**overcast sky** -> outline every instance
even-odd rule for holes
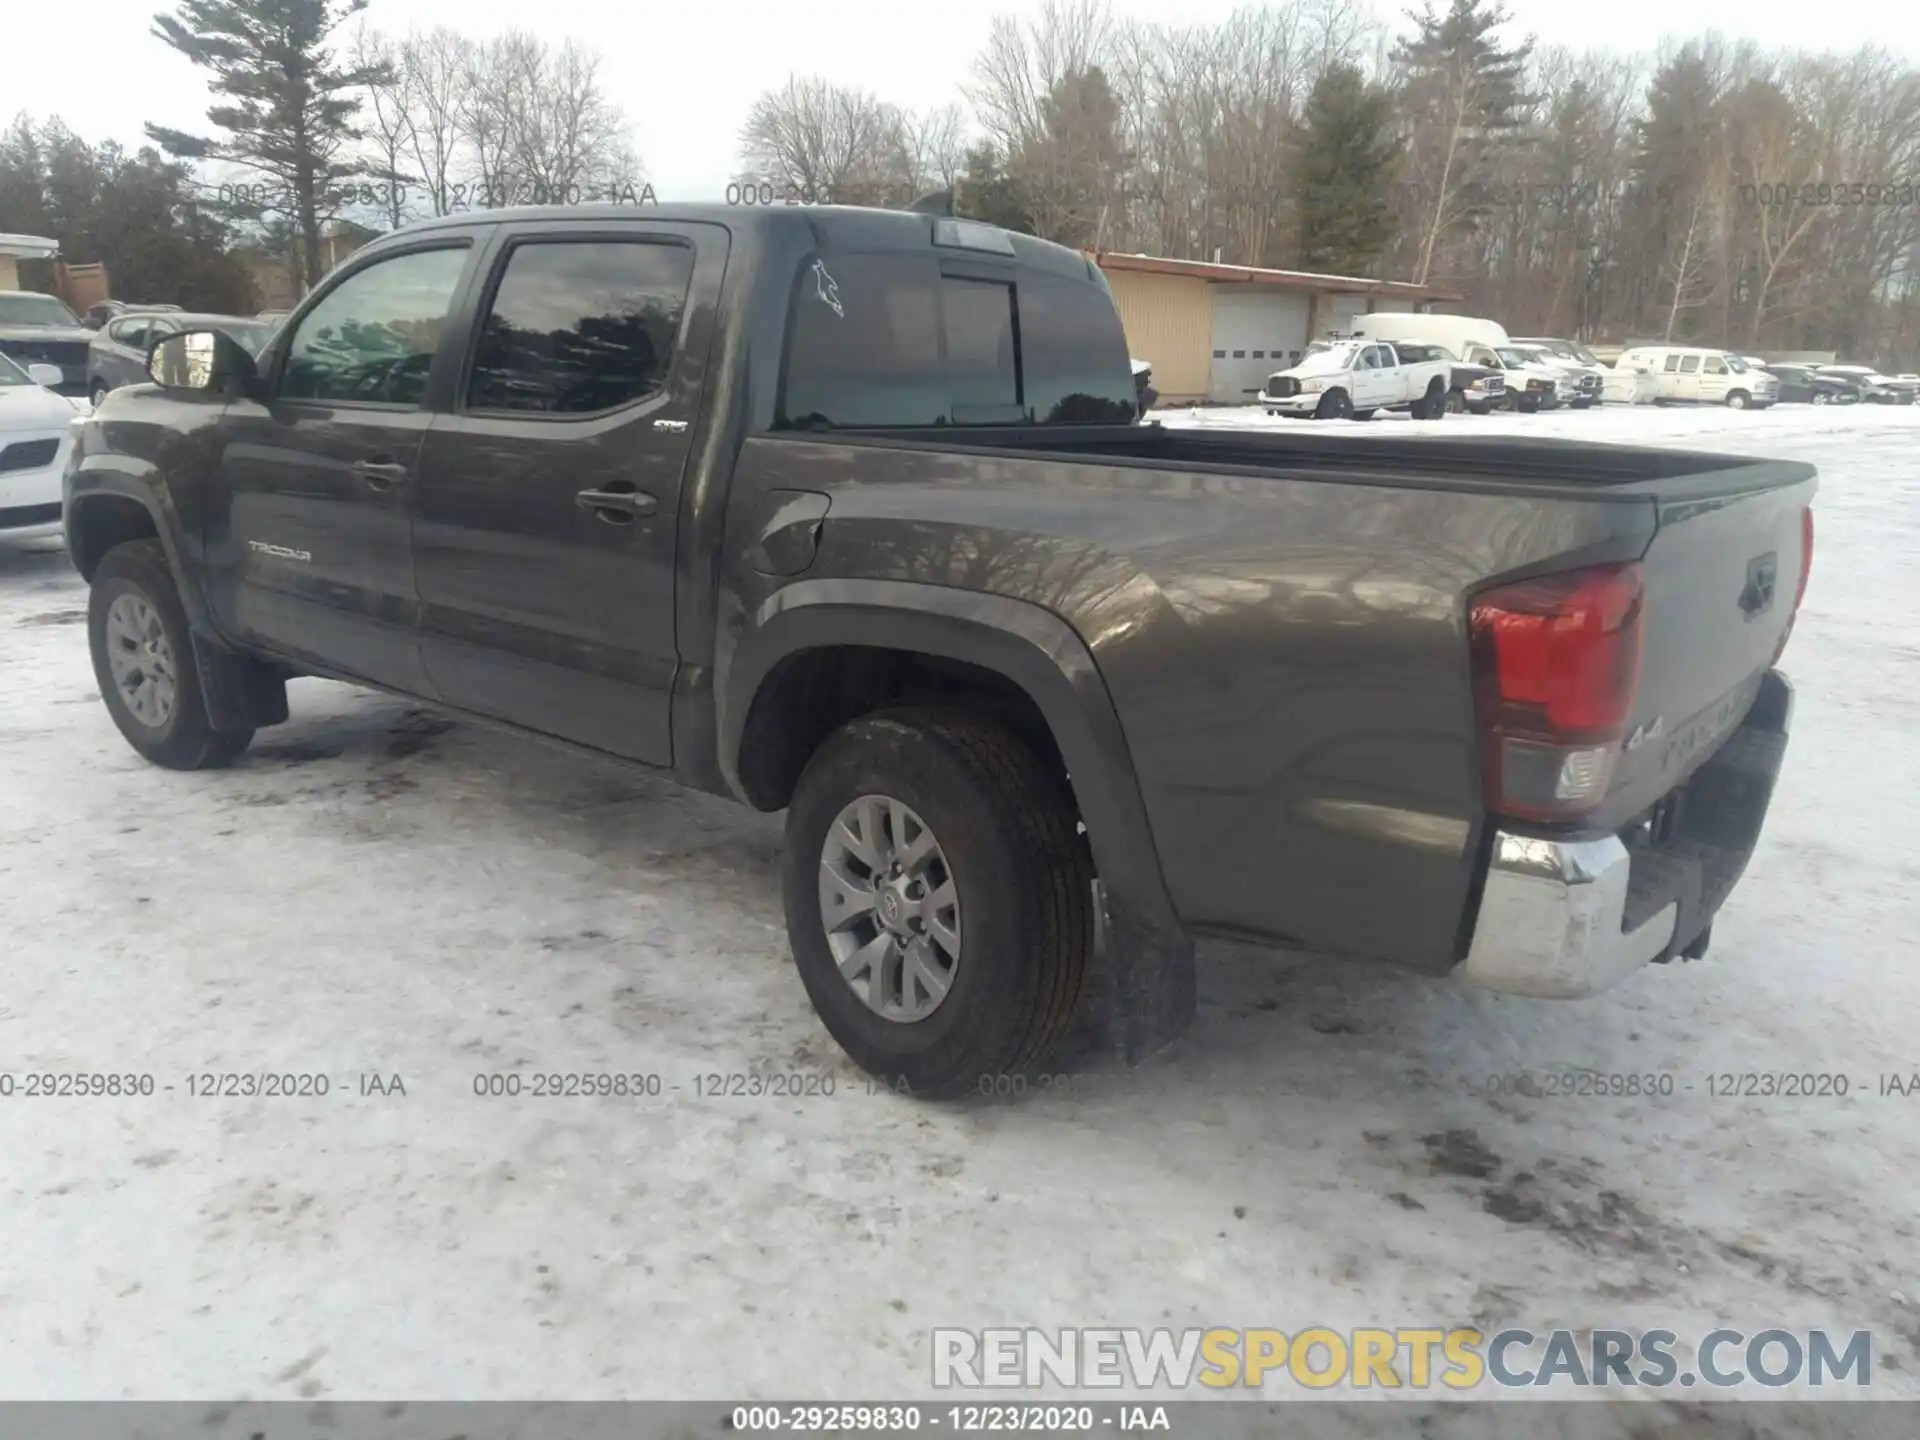
[[[915,110],[957,98],[995,13],[1038,14],[1044,0],[1004,0],[955,4],[821,0],[776,4],[745,0],[631,4],[618,0],[374,0],[367,14],[373,25],[396,32],[442,24],[479,37],[522,26],[557,44],[570,36],[600,49],[608,93],[626,110],[646,172],[661,200],[718,199],[735,170],[735,137],[754,97],[797,73],[864,88]],[[78,6],[43,0],[13,0],[5,6],[6,62],[0,92],[0,122],[21,108],[41,119],[56,114],[88,139],[140,143],[144,121],[202,130],[208,100],[201,74],[149,32],[155,0],[86,0]],[[1677,3],[1672,0],[1509,0],[1515,31],[1568,47],[1652,50],[1664,35],[1696,33],[1709,27],[1767,45],[1847,49],[1874,42],[1920,60],[1920,8],[1905,0],[1877,4]],[[1215,21],[1239,7],[1225,0],[1112,0],[1114,13],[1189,24]]]

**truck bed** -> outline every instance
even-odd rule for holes
[[[1039,457],[1062,456],[1171,469],[1271,473],[1275,478],[1340,480],[1352,483],[1483,492],[1564,494],[1568,488],[1616,492],[1624,499],[1700,497],[1732,491],[1780,489],[1814,477],[1811,465],[1705,452],[1526,437],[1426,436],[1407,440],[1326,434],[1326,427],[1258,433],[1204,432],[1147,424],[1130,426],[1038,426],[835,432],[807,435],[809,439],[952,451],[1003,451]]]

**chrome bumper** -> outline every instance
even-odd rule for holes
[[[1543,998],[1576,998],[1599,993],[1650,961],[1701,954],[1712,919],[1739,880],[1758,840],[1786,748],[1793,703],[1792,686],[1778,671],[1768,671],[1742,721],[1674,794],[1676,816],[1664,840],[1649,840],[1637,831],[1591,839],[1561,840],[1496,831],[1469,949],[1452,973],[1458,980],[1484,988]]]
[[[1678,916],[1678,903],[1671,903],[1630,933],[1623,930],[1631,865],[1630,852],[1618,837],[1568,843],[1501,833],[1497,834],[1469,953],[1455,970],[1456,978],[1479,987],[1545,998],[1576,998],[1600,992],[1663,953],[1672,941]]]

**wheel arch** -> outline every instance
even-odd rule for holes
[[[1177,926],[1125,737],[1094,656],[1059,616],[1029,602],[903,580],[812,580],[784,587],[762,606],[756,622],[726,662],[719,689],[719,763],[729,788],[757,809],[781,808],[816,745],[840,723],[903,698],[891,682],[937,680],[990,704],[994,714],[1056,761],[1070,784],[1103,885],[1132,912],[1166,926]],[[869,693],[859,689],[861,667],[883,680]],[[835,688],[853,678],[852,692]]]

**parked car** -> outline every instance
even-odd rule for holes
[[[1552,359],[1570,367],[1583,378],[1580,395],[1573,403],[1576,408],[1589,408],[1611,398],[1607,392],[1607,381],[1613,372],[1582,344],[1570,340],[1535,337],[1523,337],[1511,342],[1519,346],[1536,348]]]
[[[1731,408],[1767,408],[1778,400],[1780,382],[1768,371],[1751,368],[1741,356],[1722,350],[1698,347],[1662,346],[1637,347],[1622,354],[1616,365],[1640,370],[1652,378],[1654,404],[1723,404]]]
[[[1270,375],[1260,395],[1269,415],[1368,420],[1379,410],[1405,410],[1418,419],[1440,419],[1446,414],[1446,398],[1451,382],[1451,360],[1407,361],[1391,345],[1351,340],[1313,342],[1299,363]]]
[[[0,291],[0,351],[22,367],[43,363],[58,367],[63,377],[55,388],[63,395],[79,397],[87,396],[87,358],[93,335],[61,300],[52,295],[28,291]]]
[[[1600,405],[1603,394],[1603,368],[1596,362],[1589,364],[1575,357],[1561,354],[1542,342],[1515,341],[1508,347],[1516,350],[1529,360],[1541,365],[1565,371],[1574,381],[1574,392],[1567,402],[1571,408],[1586,409]]]
[[[1494,346],[1471,342],[1466,346],[1463,357],[1468,363],[1500,369],[1505,377],[1505,398],[1494,402],[1492,408],[1531,412],[1553,409],[1572,400],[1578,393],[1578,381],[1572,372],[1560,366],[1546,364],[1509,344]]]
[[[1813,365],[1782,363],[1769,363],[1766,368],[1779,384],[1778,403],[1807,403],[1823,405],[1836,404],[1844,405],[1860,403],[1865,389],[1853,377],[1825,374]]]
[[[88,329],[97,331],[112,319],[120,315],[135,311],[178,312],[182,308],[174,304],[129,302],[109,299],[91,305],[82,320],[82,324]]]
[[[110,321],[92,340],[89,357],[89,394],[96,405],[108,392],[123,385],[146,382],[148,356],[152,346],[165,337],[188,329],[215,329],[241,343],[249,352],[257,354],[274,331],[270,324],[233,316],[167,311],[128,310]]]
[[[1505,399],[1505,372],[1495,367],[1469,364],[1457,358],[1444,346],[1411,342],[1396,342],[1393,347],[1404,362],[1443,362],[1451,366],[1446,408],[1451,413],[1473,412],[1485,414]]]
[[[71,451],[73,430],[81,406],[53,389],[63,381],[60,367],[39,361],[25,368],[0,353],[0,539],[24,539],[61,532],[61,477]]]
[[[1150,362],[1133,358],[1131,365],[1139,413],[1143,418],[1158,400],[1158,391],[1151,386],[1152,367]]]
[[[1194,932],[1273,937],[1538,997],[1590,994],[1646,964],[1698,956],[1759,835],[1786,744],[1792,688],[1778,672],[1810,564],[1815,469],[1801,462],[1526,439],[1357,443],[1321,432],[1194,432],[1138,422],[1124,329],[1100,273],[1081,252],[973,222],[864,208],[669,206],[508,209],[422,221],[375,240],[329,273],[259,356],[207,329],[161,340],[150,368],[180,383],[117,389],[86,422],[66,483],[68,553],[90,587],[87,633],[104,708],[137,754],[179,771],[225,764],[287,714],[287,677],[324,673],[635,765],[785,817],[784,906],[797,971],[827,1029],[860,1067],[917,1097],[962,1094],[1041,1065],[1070,1032],[1139,1056],[1175,1036],[1195,1014]]]
[[[1913,404],[1917,394],[1869,366],[1845,364],[1819,366],[1820,374],[1852,378],[1861,388],[1861,397],[1864,403],[1881,404]]]

